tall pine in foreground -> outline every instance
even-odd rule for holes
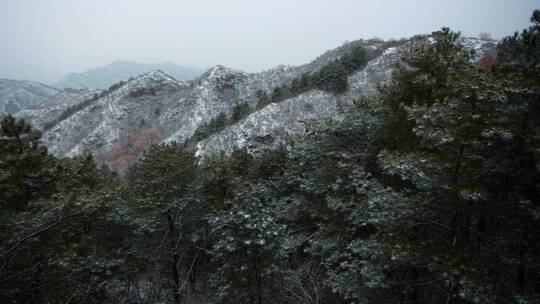
[[[538,228],[538,173],[537,160],[524,142],[535,141],[533,133],[524,134],[522,129],[529,119],[524,114],[536,116],[532,121],[539,120],[529,95],[526,103],[520,102],[514,94],[515,87],[508,86],[514,79],[509,72],[510,79],[502,79],[492,72],[481,69],[472,61],[473,52],[460,43],[459,34],[444,29],[436,34],[436,44],[419,48],[404,60],[405,64],[399,69],[384,94],[388,115],[388,140],[391,146],[381,151],[378,162],[384,173],[401,178],[400,187],[407,188],[415,223],[407,230],[403,230],[400,247],[409,252],[409,262],[413,276],[427,282],[410,285],[418,299],[431,292],[432,301],[467,299],[485,302],[511,302],[521,298],[527,299],[538,292],[537,269],[538,243],[530,231]],[[444,292],[437,294],[430,285],[439,285]],[[502,53],[500,67],[506,66]],[[527,46],[518,44],[513,47],[520,49]],[[395,133],[389,130],[401,130]]]
[[[135,233],[134,244],[132,248],[134,256],[138,259],[135,267],[148,271],[156,271],[164,276],[159,276],[152,282],[157,288],[170,290],[172,295],[163,297],[163,293],[159,292],[153,295],[146,293],[144,297],[151,301],[160,301],[166,299],[175,303],[181,303],[183,295],[187,292],[186,286],[188,282],[195,288],[195,275],[200,260],[204,257],[206,228],[203,216],[206,210],[205,203],[196,196],[197,176],[196,160],[192,152],[186,151],[178,144],[153,145],[141,161],[133,168],[129,176],[128,193],[129,208],[126,213]],[[139,282],[134,281],[135,288],[139,288]]]
[[[106,217],[112,209],[110,192],[115,186],[116,182],[109,172],[99,169],[90,155],[60,160],[48,154],[46,148],[40,144],[40,134],[23,121],[7,116],[2,120],[0,132],[0,203],[1,207],[0,238],[0,303],[58,303],[71,300],[89,303],[99,303],[111,298],[105,290],[118,288],[118,279],[122,277],[121,236],[117,234],[122,228]]]

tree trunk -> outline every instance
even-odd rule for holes
[[[191,290],[194,294],[196,291],[196,269],[194,268],[193,267],[189,274],[189,279],[191,287]]]
[[[452,216],[450,234],[450,241],[452,242],[452,246],[455,247],[457,244],[459,221],[458,215],[459,213],[459,208],[456,201],[456,203],[454,206],[454,213]],[[455,184],[460,180],[460,176],[465,145],[461,144],[460,147],[458,159],[456,163],[454,173],[451,181]],[[456,200],[459,200],[459,195],[460,194],[456,193]]]
[[[168,219],[170,238],[170,250],[172,251],[171,264],[171,272],[173,280],[173,286],[174,304],[180,304],[180,280],[178,270],[179,257],[176,249],[175,232],[175,228],[173,218],[170,210],[169,209],[167,219]]]
[[[483,243],[483,239],[482,239],[485,234],[486,217],[485,215],[481,215],[478,221],[478,226],[477,245],[477,249],[480,253],[481,249],[481,247]]]
[[[408,302],[412,304],[417,304],[418,302],[418,288],[417,286],[413,286],[411,291],[409,295]],[[418,280],[418,271],[417,269],[413,267],[411,270],[411,280],[416,283]]]
[[[463,158],[465,146],[464,144],[461,144],[458,158],[455,169],[454,174],[452,179],[454,183],[455,182],[459,181],[460,178],[459,178],[462,165]]]
[[[517,270],[516,278],[516,282],[517,286],[523,290],[524,289],[527,282],[526,279],[526,272],[527,274],[525,255],[526,257],[527,251],[528,249],[526,244],[525,243],[528,236],[528,235],[527,231],[524,231],[521,235],[521,239],[519,247],[519,262]]]
[[[261,267],[260,256],[257,251],[256,256],[256,274],[257,292],[257,296],[258,304],[262,304],[262,282]]]
[[[465,244],[470,243],[472,242],[470,237],[471,233],[471,229],[470,229],[472,222],[472,218],[471,216],[467,216],[464,221],[464,222],[461,226],[461,232],[462,242]]]
[[[451,242],[453,247],[455,247],[457,243],[457,236],[458,218],[457,211],[453,214],[450,227],[450,242]]]

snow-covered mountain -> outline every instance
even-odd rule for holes
[[[0,79],[0,116],[7,114],[13,114],[25,109],[28,109],[39,105],[50,97],[58,93],[60,90],[49,86],[31,81],[23,80],[18,80]]]
[[[82,73],[70,73],[54,85],[59,88],[78,88],[105,89],[117,82],[121,81],[125,81],[132,77],[135,77],[144,73],[156,70],[160,70],[179,80],[191,80],[201,75],[204,71],[198,68],[190,66],[186,67],[177,65],[173,62],[151,63],[139,63],[128,61],[115,61],[105,66],[92,69]]]
[[[61,120],[65,119],[69,114],[77,111],[79,107],[84,106],[84,104],[98,98],[101,91],[97,90],[81,89],[65,89],[44,100],[36,107],[19,111],[14,115],[17,117],[23,118],[31,124],[32,126],[41,130],[45,130],[54,125]]]
[[[259,73],[248,73],[220,66],[216,66],[192,81],[178,80],[161,71],[152,71],[115,85],[103,92],[81,91],[55,105],[22,112],[19,116],[28,118],[39,127],[48,126],[43,135],[43,141],[52,153],[59,156],[70,156],[89,151],[101,162],[120,172],[124,172],[151,144],[165,142],[191,142],[201,158],[222,151],[228,153],[241,146],[252,151],[275,146],[290,137],[304,133],[308,121],[313,119],[340,118],[354,99],[363,94],[374,92],[378,86],[390,78],[393,69],[402,56],[415,45],[432,42],[429,37],[397,42],[386,42],[377,40],[352,42],[327,52],[308,64],[296,67],[281,66]],[[287,84],[304,73],[314,73],[327,63],[339,58],[358,45],[364,46],[375,54],[364,68],[358,70],[348,76],[348,90],[343,94],[334,94],[317,90],[311,90],[284,100],[261,107],[256,106],[256,93],[259,89],[270,93],[273,88]],[[248,116],[197,142],[193,143],[193,136],[197,128],[223,113],[230,117],[235,105],[246,102],[252,110]],[[493,42],[467,40],[481,53],[493,47]]]

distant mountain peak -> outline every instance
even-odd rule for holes
[[[142,74],[128,81],[128,83],[133,82],[139,81],[160,82],[158,83],[167,82],[173,82],[175,83],[179,81],[161,70],[154,70]]]
[[[82,73],[71,73],[56,83],[55,86],[61,88],[80,88],[105,89],[120,81],[126,81],[131,78],[149,72],[159,70],[175,79],[184,81],[194,79],[202,74],[203,70],[190,66],[181,66],[177,65],[171,61],[166,61],[159,63],[140,63],[124,60],[116,60],[104,66],[88,70]]]

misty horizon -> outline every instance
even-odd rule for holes
[[[192,3],[172,1],[158,1],[149,6],[140,1],[94,1],[90,3],[77,3],[65,0],[53,1],[1,1],[0,6],[0,34],[3,38],[3,46],[0,50],[0,78],[24,79],[53,84],[71,73],[80,73],[118,61],[127,61],[141,63],[156,63],[171,62],[184,67],[196,67],[203,70],[220,65],[248,72],[258,72],[280,65],[301,65],[309,62],[324,52],[352,40],[373,38],[392,39],[408,38],[418,34],[428,34],[445,26],[462,32],[464,36],[478,36],[481,32],[489,33],[494,39],[499,39],[525,27],[531,12],[535,7],[536,1],[528,0],[510,3],[502,0],[469,2],[461,0],[450,3],[427,1],[406,1],[388,0],[375,3],[363,1],[298,1],[294,3],[275,1],[264,6],[244,0],[226,2],[209,0]]]

